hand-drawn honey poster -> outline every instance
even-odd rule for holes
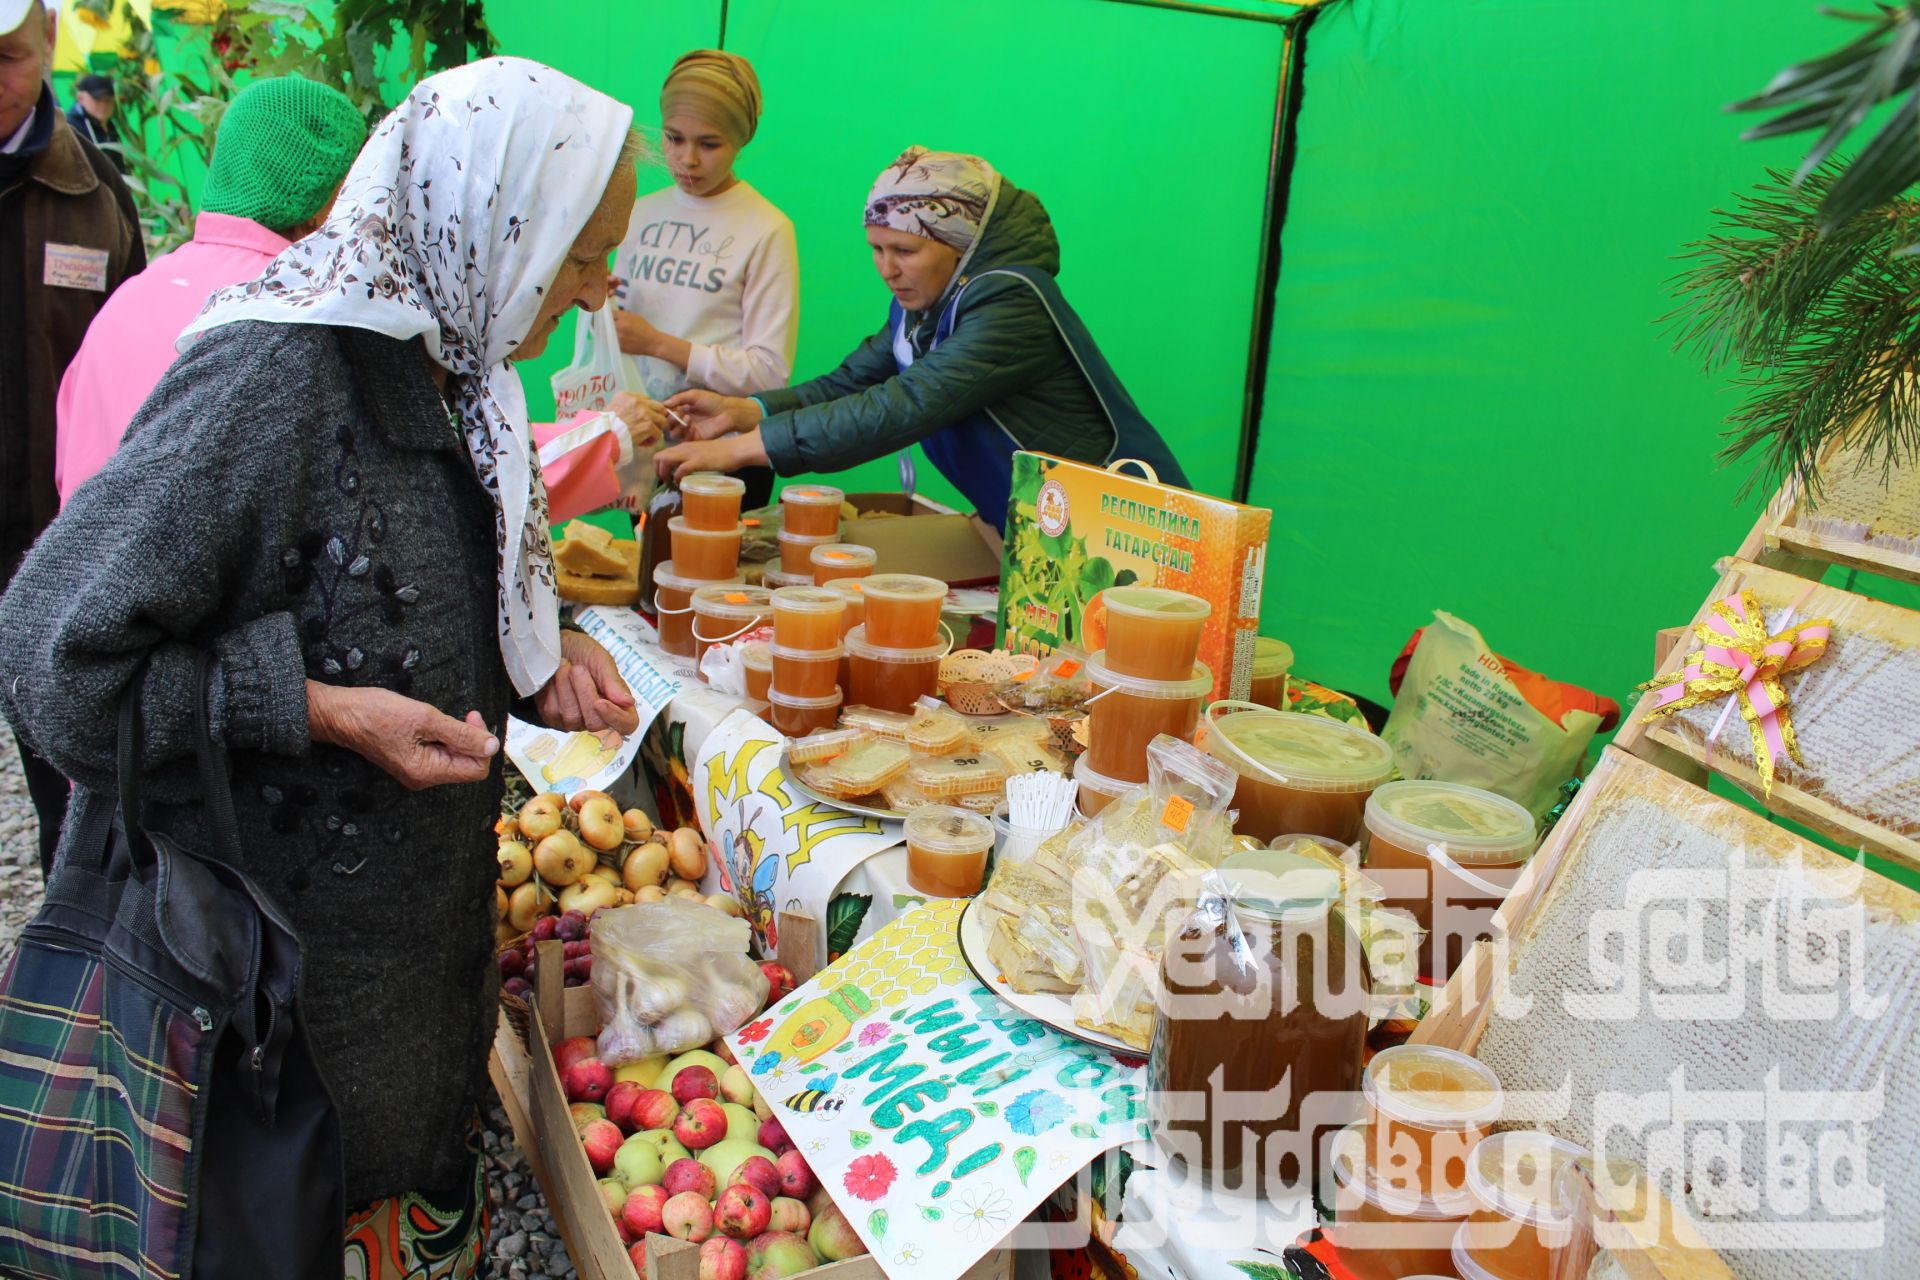
[[[1072,1038],[1014,1012],[973,977],[961,954],[956,928],[965,900],[938,900],[895,920],[727,1041],[851,1225],[892,1280],[954,1280],[1001,1242],[1046,1196],[1109,1148],[1147,1138],[1143,1065]]]

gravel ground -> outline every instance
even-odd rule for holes
[[[490,1247],[494,1280],[539,1280],[543,1277],[564,1278],[576,1274],[543,1199],[515,1142],[503,1110],[490,1101],[483,1141],[492,1213]],[[37,824],[11,733],[0,722],[0,967],[11,957],[21,929],[39,906],[41,883],[38,863]]]

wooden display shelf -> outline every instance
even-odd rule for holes
[[[1878,546],[1865,540],[1842,537],[1808,526],[1816,507],[1806,499],[1803,490],[1790,479],[1777,493],[1737,554],[1743,559],[1810,578],[1819,578],[1830,564],[1860,570],[1893,579],[1920,584],[1920,554]],[[1822,457],[1822,467],[1833,467],[1844,450],[1843,442],[1835,441]]]

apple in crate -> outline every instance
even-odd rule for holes
[[[614,1083],[611,1070],[596,1057],[577,1060],[561,1074],[564,1091],[570,1102],[602,1103]]]
[[[563,1077],[568,1069],[577,1062],[589,1058],[597,1057],[598,1052],[596,1039],[584,1035],[565,1039],[554,1046],[553,1055],[556,1072]]]
[[[762,1121],[758,1128],[758,1140],[760,1145],[773,1151],[778,1155],[794,1149],[794,1144],[778,1119],[770,1118]]]
[[[711,1051],[703,1049],[696,1049],[686,1051],[669,1061],[662,1070],[659,1078],[670,1084],[684,1068],[697,1065],[703,1066],[713,1073],[716,1079],[723,1074],[729,1064]]]
[[[639,1135],[634,1135],[621,1142],[612,1158],[613,1174],[624,1182],[630,1189],[659,1184],[663,1179],[665,1165],[658,1150]]]
[[[682,1068],[671,1080],[672,1096],[683,1106],[697,1098],[714,1099],[719,1096],[719,1082],[715,1071],[704,1065],[696,1064]]]
[[[755,1155],[749,1157],[728,1174],[725,1180],[726,1185],[745,1184],[758,1190],[769,1199],[782,1194],[782,1181],[780,1172],[776,1164],[762,1156]]]
[[[620,1080],[616,1072],[614,1083],[607,1093],[604,1104],[607,1118],[626,1132],[631,1133],[642,1127],[633,1117],[633,1108],[636,1100],[649,1091],[636,1082]]]
[[[653,1185],[638,1188],[625,1197],[619,1216],[627,1231],[636,1239],[643,1238],[650,1233],[664,1233],[664,1211],[672,1196],[663,1186]]]
[[[698,1153],[699,1161],[713,1171],[721,1187],[727,1185],[734,1171],[752,1156],[761,1156],[772,1162],[774,1155],[747,1137],[731,1137]]]
[[[577,1135],[583,1131],[586,1125],[594,1121],[606,1119],[605,1107],[597,1103],[574,1103],[569,1105],[569,1114],[573,1129]]]
[[[635,1271],[637,1276],[644,1278],[647,1274],[647,1251],[645,1241],[641,1240],[632,1243],[628,1251],[629,1260]]]
[[[782,1196],[771,1200],[769,1230],[789,1233],[804,1236],[810,1228],[812,1216],[805,1203],[799,1200]]]
[[[604,1206],[608,1211],[610,1216],[617,1220],[629,1195],[626,1186],[616,1178],[601,1178],[595,1185]]]
[[[692,1192],[708,1200],[714,1199],[719,1187],[718,1179],[710,1169],[699,1161],[691,1158],[676,1159],[668,1166],[661,1184],[669,1194]]]
[[[690,1154],[674,1136],[670,1130],[647,1130],[631,1135],[635,1138],[642,1139],[659,1154],[663,1167],[670,1167],[676,1160],[689,1158]]]
[[[747,1257],[745,1248],[740,1241],[717,1235],[701,1246],[697,1280],[747,1280]]]
[[[667,1235],[693,1243],[703,1243],[713,1235],[713,1211],[706,1199],[693,1192],[684,1192],[669,1198],[663,1209],[663,1220]]]
[[[867,1248],[837,1206],[829,1201],[817,1209],[807,1237],[808,1243],[821,1260],[827,1262],[841,1261],[867,1254]]]
[[[785,966],[776,962],[768,961],[759,966],[769,982],[769,991],[766,1004],[772,1006],[793,992],[796,986],[796,980],[792,971]]]
[[[792,1198],[803,1200],[811,1193],[817,1184],[811,1169],[798,1151],[789,1149],[778,1158],[777,1167],[780,1180],[780,1190],[776,1193]]]
[[[617,1155],[623,1148],[624,1137],[618,1127],[609,1121],[603,1119],[590,1122],[580,1133],[581,1143],[589,1163],[597,1176],[604,1177],[614,1170]]]
[[[693,1151],[704,1150],[722,1142],[728,1135],[728,1119],[719,1104],[705,1098],[695,1098],[684,1106],[673,1127],[674,1136],[684,1146]]]
[[[655,1088],[643,1090],[629,1103],[629,1114],[637,1130],[648,1131],[670,1130],[680,1114],[680,1104],[666,1091]]]
[[[728,1068],[719,1081],[720,1091],[725,1101],[751,1108],[755,1092],[754,1086],[746,1072],[736,1065]]]
[[[761,1122],[749,1108],[732,1103],[719,1103],[720,1109],[727,1119],[729,1135],[745,1137],[756,1135]]]
[[[782,1232],[767,1232],[754,1239],[747,1247],[748,1280],[782,1280],[818,1266],[818,1259],[807,1241],[796,1235]]]
[[[742,1183],[728,1186],[714,1203],[714,1222],[717,1229],[725,1235],[744,1241],[752,1239],[766,1232],[771,1219],[771,1200],[754,1186]]]

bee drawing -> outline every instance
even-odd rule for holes
[[[831,1092],[839,1077],[837,1073],[818,1077],[813,1083],[813,1087],[795,1094],[784,1102],[784,1106],[790,1110],[801,1113],[829,1113],[842,1109],[846,1101]]]

